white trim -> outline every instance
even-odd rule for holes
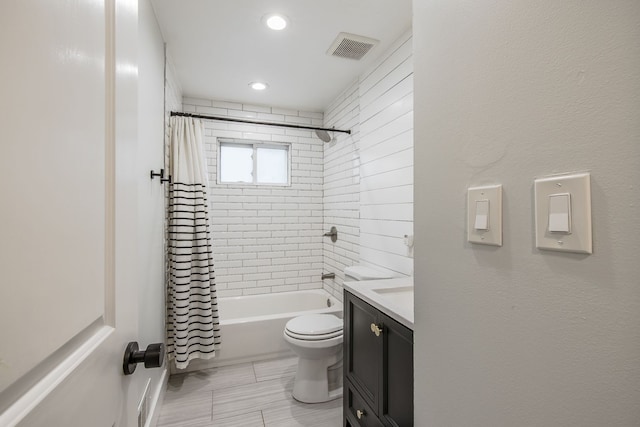
[[[4,413],[0,414],[0,426],[9,427],[14,427],[21,421],[84,362],[104,343],[115,330],[110,326],[102,326],[88,339],[54,368],[7,409]]]
[[[164,368],[158,385],[155,390],[153,397],[151,400],[151,405],[148,410],[147,422],[144,427],[156,427],[158,422],[164,398],[168,384],[169,375],[168,374],[168,370],[166,367],[168,363],[166,359],[165,364],[165,368]]]

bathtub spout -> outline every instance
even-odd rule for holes
[[[335,273],[325,273],[321,275],[322,279],[322,280],[329,279],[335,279]]]

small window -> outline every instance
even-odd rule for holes
[[[218,183],[227,184],[279,185],[289,185],[290,157],[289,144],[258,141],[219,139]]]

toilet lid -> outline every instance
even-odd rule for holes
[[[297,317],[288,321],[286,325],[286,331],[290,332],[292,336],[308,336],[328,338],[341,334],[343,327],[343,320],[331,314],[311,314]]]

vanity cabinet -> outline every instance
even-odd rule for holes
[[[413,331],[346,290],[344,296],[344,426],[352,427],[361,426],[375,426],[404,427],[413,426]]]

